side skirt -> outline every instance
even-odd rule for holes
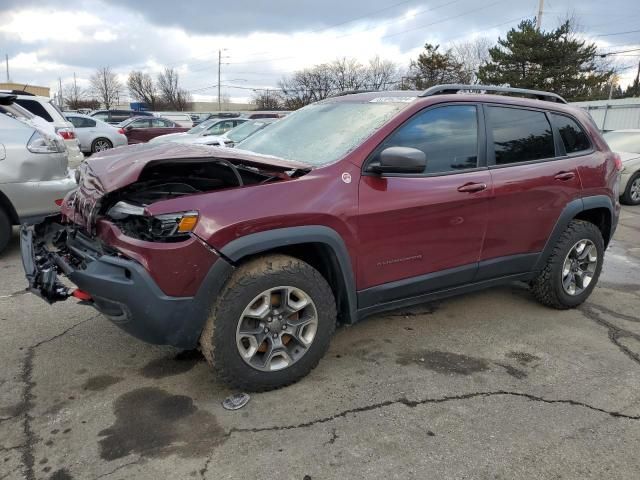
[[[390,310],[412,306],[458,295],[468,293],[517,281],[525,281],[530,279],[530,273],[526,273],[514,274],[467,284],[451,288],[423,294],[411,297],[378,304],[357,310],[358,320],[361,320],[371,315]]]

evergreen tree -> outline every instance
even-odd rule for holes
[[[580,39],[575,35],[570,21],[565,22],[553,31],[537,31],[534,20],[525,20],[508,32],[505,39],[499,38],[498,44],[489,50],[491,60],[479,69],[478,76],[481,83],[535,89],[555,92],[572,101],[590,99],[604,91],[608,92],[608,84],[614,72],[598,65],[598,57],[595,44]]]
[[[471,80],[471,75],[465,71],[463,64],[455,60],[453,55],[450,50],[443,53],[438,51],[439,45],[433,45],[426,43],[423,52],[419,54],[417,60],[412,60],[410,64],[408,73],[402,85],[402,89],[411,89],[422,90],[438,84],[455,83],[469,83]]]

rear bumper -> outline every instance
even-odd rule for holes
[[[59,276],[64,276],[81,290],[89,294],[92,298],[83,302],[94,307],[120,328],[135,337],[149,343],[175,346],[179,348],[196,348],[211,303],[222,287],[233,270],[231,264],[220,258],[214,262],[195,295],[188,297],[177,297],[165,295],[142,264],[113,253],[106,252],[102,245],[70,227],[61,225],[58,217],[50,217],[38,226],[23,227],[21,234],[21,249],[23,264],[31,292],[51,303],[66,299],[72,295],[72,289],[66,287]],[[47,245],[56,244],[56,251],[52,251]]]

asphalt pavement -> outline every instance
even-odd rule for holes
[[[9,250],[0,260],[0,479],[257,479],[450,479],[635,479],[640,471],[640,208],[625,207],[613,243],[606,253],[602,279],[587,303],[576,310],[557,312],[537,304],[524,285],[517,284],[380,315],[337,331],[328,354],[310,375],[292,387],[252,396],[247,406],[234,412],[222,409],[221,402],[233,392],[218,381],[197,353],[146,345],[120,331],[91,308],[68,301],[51,306],[25,291],[17,234]]]

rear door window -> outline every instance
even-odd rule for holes
[[[583,151],[590,150],[591,146],[588,136],[575,120],[564,115],[551,113],[552,120],[559,133],[565,148],[566,154],[570,154]]]
[[[498,107],[491,106],[487,108],[488,113],[489,127],[492,133],[496,165],[504,165],[555,157],[554,139],[551,127],[544,112],[516,108]]]
[[[41,117],[48,122],[53,122],[53,119],[42,104],[36,100],[20,99],[16,99],[15,102],[22,106],[36,115]]]

